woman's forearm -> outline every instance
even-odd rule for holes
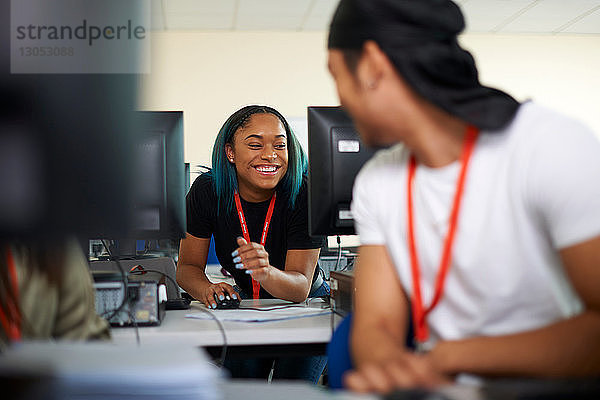
[[[268,277],[261,282],[261,286],[274,297],[289,301],[298,302],[305,301],[311,289],[311,283],[305,275],[299,272],[293,271],[283,271],[271,266],[269,269]]]
[[[179,286],[189,294],[196,299],[201,298],[201,292],[206,286],[211,284],[203,269],[198,266],[189,264],[179,264],[177,267],[176,279]]]

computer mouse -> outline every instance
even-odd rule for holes
[[[224,294],[225,299],[221,300],[220,300],[217,294],[215,292],[214,297],[215,301],[217,305],[216,309],[235,309],[239,308],[240,302],[239,298],[233,298],[227,293]]]

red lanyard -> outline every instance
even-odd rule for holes
[[[448,232],[445,240],[441,259],[436,281],[434,297],[428,308],[424,309],[421,293],[420,278],[420,269],[415,240],[414,229],[412,184],[416,168],[416,160],[412,154],[409,161],[407,198],[408,202],[408,232],[409,248],[411,263],[413,292],[412,301],[412,306],[415,334],[418,348],[427,341],[429,334],[426,318],[438,303],[442,295],[446,278],[451,262],[451,253],[457,225],[467,169],[478,134],[477,128],[468,125],[464,140],[461,158],[461,168],[458,179],[449,221]]]
[[[241,203],[239,193],[238,195],[237,190],[234,195],[236,205],[244,239],[249,243],[251,242],[250,236]],[[268,209],[263,228],[260,244],[263,246],[265,245],[270,223],[274,208],[276,197],[276,193],[274,193],[271,199]],[[253,295],[253,299],[258,299],[260,290],[260,284],[252,278]]]
[[[10,301],[7,295],[7,308],[6,312],[9,314],[10,318],[6,315],[5,311],[0,306],[0,320],[9,340],[16,341],[21,339],[21,317],[16,302],[18,299],[18,285],[17,274],[13,256],[10,247],[7,249],[7,262],[9,274],[9,279],[11,280],[13,301]]]

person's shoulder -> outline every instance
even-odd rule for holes
[[[520,106],[518,112],[509,125],[499,132],[494,132],[481,138],[483,143],[510,162],[517,177],[525,182],[529,182],[528,174],[535,174],[535,179],[539,181],[541,175],[554,174],[558,171],[579,168],[591,171],[590,164],[586,161],[600,159],[600,141],[593,131],[583,123],[568,115],[528,100]]]
[[[506,130],[518,135],[520,139],[530,138],[546,140],[554,138],[562,140],[563,138],[572,139],[578,136],[595,136],[590,128],[578,120],[568,115],[532,101],[527,101],[520,106],[515,117]]]
[[[379,150],[361,168],[356,177],[353,192],[358,191],[366,193],[372,193],[379,192],[386,189],[390,181],[397,178],[406,167],[406,161],[409,153],[406,147],[400,143],[384,149]]]
[[[214,178],[210,170],[201,174],[195,179],[190,189],[190,191],[197,193],[209,193],[214,192]]]
[[[301,181],[301,184],[296,197],[296,200],[293,207],[291,207],[291,194],[287,191],[277,192],[278,199],[281,198],[281,204],[287,204],[287,207],[290,207],[290,209],[297,209],[298,206],[303,207],[307,207],[308,197],[308,178],[306,174],[303,174]]]
[[[307,193],[308,189],[308,176],[307,174],[303,174],[301,182],[300,191],[300,193]]]
[[[214,177],[212,171],[208,171],[202,173],[198,176],[194,182],[195,183],[197,182],[198,184],[203,186],[212,185],[214,181]]]

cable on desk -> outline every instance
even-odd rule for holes
[[[266,308],[250,307],[239,307],[238,310],[245,310],[264,311],[268,311],[284,309],[293,308],[306,308],[310,306],[311,300],[317,299],[321,299],[321,297],[317,297],[313,298],[308,298],[303,302],[301,303],[285,305]],[[331,308],[329,304],[325,304],[325,307],[319,307],[322,309],[326,309]]]
[[[109,255],[109,259],[114,260],[119,268],[121,274],[123,286],[123,299],[119,307],[113,311],[113,313],[109,316],[105,318],[109,321],[122,310],[124,306],[129,302],[130,310],[129,315],[131,311],[131,307],[133,303],[129,298],[128,283],[127,275],[118,257],[114,257],[110,248],[106,242],[103,238],[101,241],[106,250]],[[133,318],[136,336],[138,345],[140,344],[139,339],[139,329]],[[109,312],[104,312],[102,316],[103,316]]]
[[[337,238],[338,252],[336,263],[334,270],[334,271],[338,271],[339,264],[341,260],[341,255],[342,251],[340,237],[338,234]],[[345,266],[340,270],[339,269],[340,272],[347,271],[351,266],[353,270],[353,268],[355,259],[354,257],[350,262],[348,258],[347,257]]]
[[[130,305],[129,312],[129,317],[133,323],[135,333],[136,337],[136,343],[138,346],[138,348],[141,344],[140,339],[138,326],[137,322],[133,313],[132,307]]]
[[[267,308],[247,307],[239,307],[238,310],[245,310],[264,311],[268,311],[284,309],[293,308],[307,308],[303,305],[295,304],[293,305],[278,306]]]
[[[114,257],[110,248],[106,242],[103,238],[101,241],[106,250],[109,255],[109,259],[116,261],[117,266],[121,274],[121,278],[123,285],[123,296],[122,301],[119,307],[117,307],[107,319],[108,320],[112,319],[116,314],[122,310],[127,301],[127,289],[128,281],[124,269],[119,260]],[[102,316],[106,315],[110,311],[106,311]]]
[[[179,287],[175,280],[167,274],[159,270],[153,269],[145,269],[142,265],[138,264],[130,269],[129,274],[136,275],[143,275],[149,272],[156,273],[166,278],[175,286],[175,290],[179,292]],[[181,296],[181,293],[177,293],[180,295],[174,299],[168,299],[168,288],[166,285],[167,292],[167,296],[166,309],[176,309],[189,308],[190,301],[186,298]],[[169,301],[180,302],[178,306],[169,308]],[[181,303],[181,302],[186,302],[182,307]]]
[[[337,271],[341,260],[341,251],[342,253],[341,246],[341,240],[339,234],[338,236],[337,234],[336,239],[338,250],[338,252],[336,262],[334,269],[334,271]]]
[[[142,266],[143,265],[138,264],[130,269],[129,274],[134,275],[144,275],[144,274],[149,272],[153,273],[157,273],[163,276],[169,280],[170,282],[174,284],[176,289],[179,288],[179,287],[175,280],[167,274],[161,271],[153,269],[147,269]]]
[[[222,335],[223,341],[221,356],[219,360],[217,360],[217,364],[221,367],[223,366],[226,358],[227,346],[228,346],[227,341],[225,328],[223,326],[221,322],[212,312],[202,306],[199,310],[209,315],[212,319],[216,321]],[[292,308],[305,308],[305,305],[295,304],[290,305],[276,307],[264,308],[244,307],[240,307],[239,310],[245,310],[268,311],[281,309]],[[152,272],[150,269],[145,271]],[[307,302],[309,301],[307,298]]]
[[[353,267],[351,268],[354,269],[354,263],[355,265],[356,256],[349,261],[348,260],[346,264],[341,270],[342,272],[345,271],[349,270],[349,267]]]
[[[214,320],[215,320],[220,330],[223,340],[223,344],[222,349],[221,356],[219,360],[217,360],[217,363],[219,367],[223,367],[225,361],[227,349],[227,341],[225,329],[222,324],[220,320],[211,312],[207,309],[206,309],[202,307],[198,309],[207,314]]]

